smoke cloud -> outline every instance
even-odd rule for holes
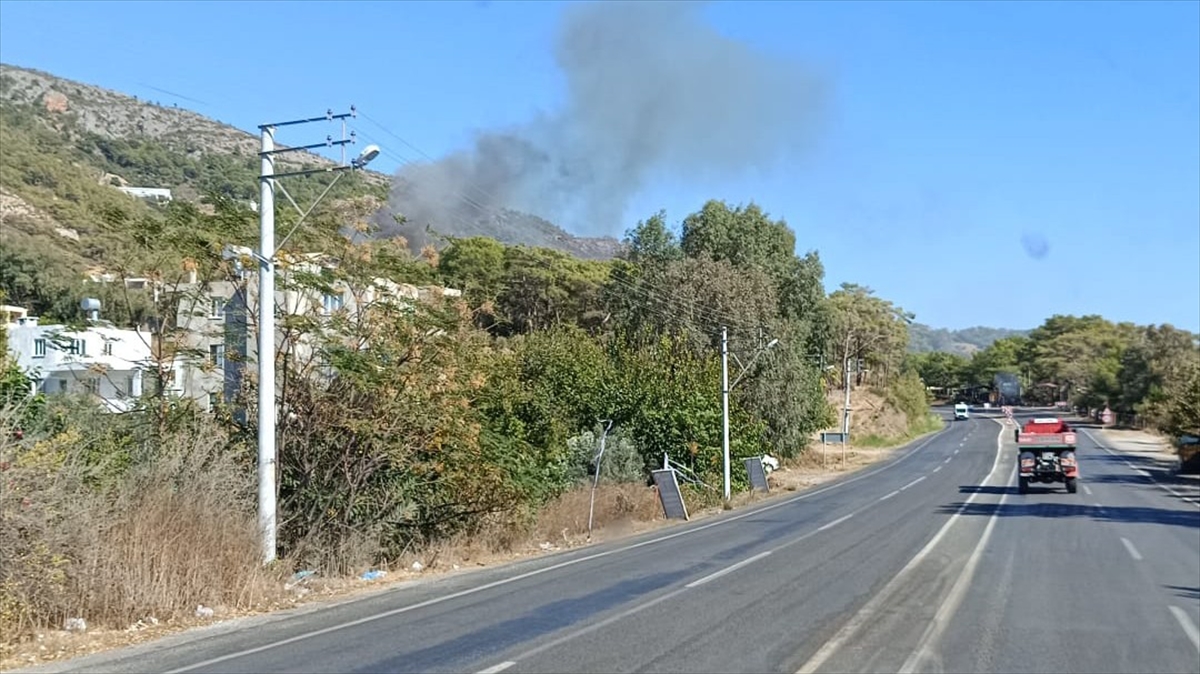
[[[409,221],[399,227],[386,217],[385,234],[401,234],[419,246],[427,225],[443,233],[478,234],[477,225],[510,208],[538,215],[578,234],[619,235],[629,202],[652,179],[725,178],[769,167],[781,157],[805,148],[824,100],[820,83],[796,64],[759,52],[749,45],[723,36],[705,22],[700,2],[609,2],[568,5],[555,38],[554,55],[567,83],[564,107],[516,127],[478,132],[472,147],[428,163],[407,165],[397,174],[388,206]]]

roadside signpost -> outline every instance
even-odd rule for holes
[[[689,519],[687,511],[677,479],[675,470],[671,468],[665,468],[651,472],[664,510],[664,514],[667,519]]]
[[[769,492],[769,486],[766,473],[763,464],[762,456],[744,458],[744,464],[748,472],[751,489],[765,492]]]
[[[822,432],[821,436],[823,460],[823,468],[826,464],[827,450],[827,445],[831,443],[837,443],[841,444],[841,459],[843,470],[845,467],[845,457],[846,445],[849,439],[849,432]]]

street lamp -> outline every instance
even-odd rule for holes
[[[260,250],[256,257],[260,266],[258,320],[258,450],[257,454],[259,526],[264,564],[276,560],[276,491],[275,328],[274,302],[275,286],[275,190],[277,178],[362,169],[381,152],[377,145],[369,145],[348,165],[275,173],[274,155],[323,147],[342,146],[354,142],[353,136],[335,142],[330,136],[322,143],[292,148],[275,148],[274,131],[278,127],[357,116],[353,105],[350,113],[335,115],[329,110],[325,116],[272,124],[261,125],[260,220]],[[284,239],[284,243],[320,202],[341,176],[339,175],[312,204]]]
[[[722,326],[721,356],[722,360],[722,397],[723,419],[723,461],[724,483],[724,498],[727,502],[731,497],[730,444],[729,392],[748,373],[756,360],[764,353],[777,345],[779,340],[774,338],[766,345],[758,350],[747,365],[742,367],[742,371],[731,385],[729,381],[728,366],[729,350],[728,329]],[[738,360],[735,353],[734,358]]]

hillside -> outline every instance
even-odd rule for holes
[[[0,203],[1,257],[7,267],[5,287],[44,285],[45,279],[12,279],[15,270],[30,269],[57,277],[60,282],[117,264],[143,218],[162,217],[165,208],[124,195],[117,187],[169,188],[175,200],[199,203],[205,195],[218,195],[250,205],[258,195],[258,136],[180,107],[167,106],[34,70],[0,63]],[[435,227],[444,236],[489,236],[505,243],[546,246],[585,258],[610,258],[620,247],[614,239],[579,239],[550,223],[527,214],[508,212]],[[344,177],[329,195],[333,200],[370,194],[385,204],[391,178],[378,172],[364,171]],[[288,179],[287,189],[300,204],[311,203],[332,177],[322,175]],[[285,168],[328,166],[332,161],[306,151],[279,156],[278,164]]]
[[[1027,335],[1029,331],[979,326],[960,330],[950,330],[943,328],[934,328],[918,323],[909,325],[909,351],[915,353],[939,351],[969,355],[990,345],[998,339],[1020,335]]]

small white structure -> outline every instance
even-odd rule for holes
[[[89,326],[81,330],[72,330],[62,325],[41,325],[36,317],[29,317],[25,311],[14,312],[5,307],[8,322],[6,326],[8,349],[14,356],[18,365],[31,379],[31,393],[42,392],[48,394],[75,393],[92,395],[112,412],[127,411],[142,394],[143,373],[152,363],[152,335],[146,332],[117,328],[99,319],[99,300],[83,300],[83,308],[90,313]]]
[[[117,189],[133,197],[138,198],[170,202],[173,197],[170,189],[166,188],[133,187],[131,186],[119,186]]]

